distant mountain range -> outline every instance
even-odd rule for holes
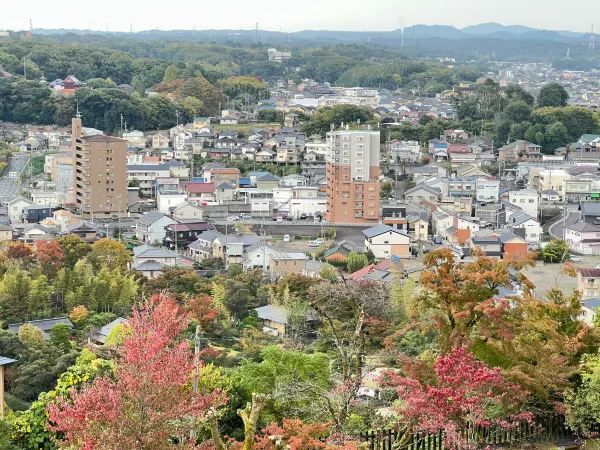
[[[570,41],[589,37],[589,33],[581,33],[566,31],[545,30],[519,25],[504,25],[493,22],[468,26],[462,29],[446,25],[426,25],[420,24],[404,28],[404,39],[418,38],[423,39],[433,38],[452,39],[492,38],[501,39],[552,40],[562,42]],[[285,36],[287,39],[314,40],[350,41],[357,42],[368,40],[377,40],[396,39],[402,37],[402,29],[390,31],[343,31],[321,30],[309,30],[287,33],[259,30],[260,39]],[[132,33],[74,29],[34,29],[34,34],[45,35],[73,33],[78,34],[124,34],[141,37],[145,35],[177,36],[181,37],[191,35],[198,37],[209,36],[216,37],[235,36],[256,36],[256,30],[149,30]]]

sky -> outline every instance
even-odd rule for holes
[[[162,0],[79,0],[69,3],[44,0],[30,0],[20,1],[0,0],[0,29],[27,29],[31,18],[34,28],[68,28],[119,31],[128,31],[131,25],[134,31],[153,29],[227,29],[252,29],[258,21],[260,29],[289,32],[310,29],[366,31],[387,31],[418,24],[440,24],[460,27],[493,21],[508,25],[519,24],[545,29],[589,32],[592,21],[598,22],[596,27],[600,32],[600,0],[490,0],[309,0],[297,1],[271,0],[180,0],[173,2]],[[10,4],[2,7],[5,2]]]

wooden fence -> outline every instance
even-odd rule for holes
[[[511,446],[518,446],[526,443],[557,442],[575,439],[575,434],[567,427],[564,416],[556,415],[536,415],[531,423],[524,421],[513,427],[506,429],[496,426],[476,426],[463,431],[463,436],[468,443],[476,447]],[[403,433],[396,430],[373,430],[361,435],[361,439],[368,444],[369,450],[444,450],[444,438],[443,433],[417,433],[410,436],[401,444]]]

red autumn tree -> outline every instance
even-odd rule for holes
[[[129,320],[131,331],[118,351],[114,378],[102,377],[78,391],[71,392],[70,399],[61,401],[48,407],[49,416],[55,430],[64,433],[64,443],[69,446],[86,449],[145,449],[192,448],[194,444],[188,440],[191,431],[212,407],[219,406],[225,399],[216,391],[208,395],[196,395],[191,392],[190,383],[194,366],[192,353],[187,341],[178,341],[178,337],[188,324],[188,317],[171,297],[154,296],[151,300],[134,312]]]
[[[6,257],[21,264],[28,264],[32,262],[33,258],[33,252],[32,248],[29,244],[21,242],[11,242],[6,249]]]
[[[45,275],[49,277],[54,276],[59,269],[61,268],[64,257],[64,252],[60,244],[56,241],[37,241],[34,250],[34,257],[40,265]]]
[[[385,374],[383,382],[390,386],[395,386],[401,401],[398,411],[402,421],[407,427],[406,437],[412,432],[423,432],[436,433],[444,430],[446,437],[446,443],[449,448],[469,448],[475,441],[474,436],[465,436],[462,432],[473,432],[473,428],[467,425],[495,425],[507,429],[522,420],[531,420],[531,415],[523,410],[527,395],[519,386],[505,380],[499,369],[491,369],[479,361],[464,347],[453,349],[445,355],[438,357],[433,366],[434,377],[426,381],[408,377],[404,377],[392,372]]]
[[[204,294],[200,294],[185,300],[185,307],[189,314],[191,319],[199,325],[205,331],[209,329],[215,325],[215,322],[219,315],[219,310],[214,307],[214,302],[211,296]]]

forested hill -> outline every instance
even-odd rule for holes
[[[62,35],[32,37],[0,39],[0,67],[14,76],[9,79],[0,79],[0,120],[24,123],[67,124],[75,112],[77,102],[89,126],[111,132],[119,126],[121,113],[129,126],[141,130],[172,127],[179,113],[180,120],[188,120],[195,115],[216,115],[221,107],[236,108],[242,100],[253,104],[268,97],[269,83],[284,80],[300,81],[307,78],[344,86],[357,86],[394,89],[412,89],[432,95],[444,91],[463,81],[475,81],[485,69],[475,64],[466,64],[453,67],[435,61],[406,58],[396,49],[368,45],[350,44],[314,46],[294,50],[292,58],[282,63],[268,62],[267,45],[244,45],[231,43],[140,41],[123,37]],[[46,83],[39,83],[43,77],[47,82],[73,75],[86,84],[74,96],[53,96]],[[148,89],[161,95],[146,96]]]
[[[252,45],[278,46],[295,49],[334,44],[350,44],[373,45],[401,50],[406,56],[433,57],[452,57],[462,59],[489,59],[551,62],[566,68],[585,69],[597,67],[600,60],[600,51],[594,53],[588,49],[589,34],[564,31],[542,30],[515,25],[505,26],[494,23],[487,23],[459,29],[450,26],[436,25],[413,25],[402,30],[361,32],[351,31],[306,30],[292,33],[249,29],[243,30],[151,30],[132,33],[110,33],[86,30],[63,30],[36,29],[33,34],[49,36],[58,39],[76,40],[95,43],[126,39],[141,42],[205,42]],[[568,50],[571,58],[565,58]]]

